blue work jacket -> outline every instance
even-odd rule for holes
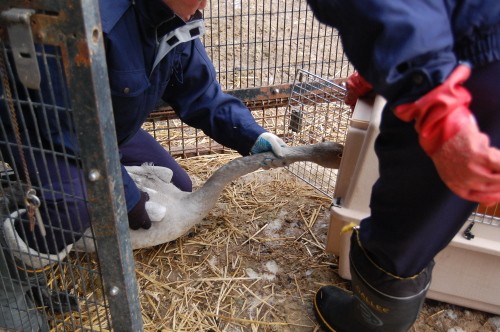
[[[178,17],[160,0],[141,1],[119,0],[100,0],[101,21],[104,34],[109,78],[118,143],[124,143],[137,132],[147,117],[161,99],[172,107],[181,120],[191,126],[199,129],[222,145],[232,148],[243,155],[247,155],[259,135],[265,131],[255,120],[248,109],[239,99],[223,92],[216,78],[216,72],[199,38],[180,44],[174,48],[154,67],[159,40],[166,34],[186,24]],[[139,192],[135,184],[122,166],[122,172],[128,211],[132,210],[139,198]]]
[[[165,34],[185,24],[160,0],[137,1],[125,0],[100,0],[100,11],[106,51],[106,58],[118,144],[124,143],[138,131],[147,117],[163,99],[185,123],[201,130],[219,143],[235,150],[244,155],[248,155],[258,136],[266,131],[255,120],[248,108],[238,99],[222,91],[216,77],[216,72],[199,38],[180,44],[174,48],[153,68],[158,46],[157,42]],[[70,137],[72,127],[70,118],[50,120],[56,115],[51,106],[68,107],[67,102],[68,91],[64,81],[60,74],[61,66],[56,57],[39,58],[41,78],[40,91],[29,91],[31,100],[44,105],[49,111],[45,115],[49,120],[42,119],[38,126],[41,131],[41,139],[55,143],[57,151],[62,146],[69,152],[77,152],[74,137]],[[46,45],[36,45],[37,52],[48,54],[59,54],[57,47]],[[10,127],[10,122],[5,102],[0,104],[2,122]],[[26,111],[27,129],[34,129],[37,121]],[[63,133],[58,133],[59,128],[47,128],[46,123],[52,124],[61,123]],[[23,93],[24,89],[19,85],[19,100],[29,99]]]
[[[260,134],[266,131],[255,120],[246,106],[238,99],[223,92],[216,78],[216,72],[199,38],[177,45],[153,68],[158,48],[158,41],[166,34],[186,24],[179,18],[160,0],[137,1],[125,0],[100,0],[99,4],[106,51],[106,59],[118,145],[123,144],[139,130],[150,113],[154,110],[161,100],[170,105],[184,122],[200,130],[223,145],[231,148],[246,156]],[[45,60],[39,56],[41,79],[40,91],[28,90],[30,100],[34,102],[36,110],[32,112],[26,107],[16,112],[24,112],[25,124],[19,129],[24,143],[34,147],[40,143],[40,148],[47,148],[68,154],[79,154],[70,112],[58,112],[57,107],[69,107],[67,97],[69,93],[60,69],[59,57],[48,56]],[[134,207],[140,196],[138,189],[122,165],[122,174],[128,211]],[[15,143],[14,133],[6,103],[0,101],[0,116],[8,141]],[[60,54],[59,48],[49,45],[36,45],[36,50],[42,54]],[[12,161],[6,144],[0,144],[0,149],[9,163],[20,164]],[[20,100],[28,100],[21,85],[17,83],[19,92],[17,96]],[[4,93],[0,84],[0,97]]]
[[[500,60],[500,0],[406,0],[402,1],[386,0],[307,0],[319,21],[338,29],[342,39],[344,50],[350,60],[363,77],[373,84],[375,91],[387,99],[389,105],[393,106],[415,100],[445,80],[460,61],[467,61],[475,67]]]
[[[216,72],[199,38],[179,45],[167,54],[156,67],[152,68],[156,56],[157,42],[162,36],[184,24],[161,0],[138,1],[134,3],[129,0],[100,0],[101,19],[105,40],[110,85],[118,139],[119,144],[124,142],[139,129],[148,115],[162,99],[171,106],[180,118],[189,125],[202,130],[206,134],[221,144],[234,149],[243,155],[247,155],[259,135],[265,131],[254,119],[247,107],[238,99],[223,92],[216,78]]]

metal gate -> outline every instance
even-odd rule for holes
[[[143,329],[132,252],[129,242],[125,207],[108,85],[102,78],[107,76],[97,2],[42,0],[31,1],[9,0],[0,4],[0,66],[1,74],[0,107],[1,116],[0,131],[0,221],[2,309],[2,322],[24,322],[24,330],[94,330],[139,331]],[[300,127],[308,121],[303,115],[323,114],[305,109],[310,105],[318,105],[318,98],[293,100],[294,89],[303,92],[312,87],[306,95],[315,95],[341,109],[342,86],[322,79],[345,78],[351,69],[340,48],[337,34],[315,21],[304,1],[212,1],[204,13],[208,32],[203,40],[218,72],[223,88],[243,100],[263,126],[285,138],[291,145],[298,141]],[[199,132],[181,123],[167,105],[160,105],[144,126],[175,155],[187,156],[225,150]],[[95,239],[97,255],[72,251],[72,244],[83,236]],[[73,218],[79,226],[66,232],[59,223],[66,218]],[[73,132],[71,144],[60,144],[62,127]],[[61,236],[67,244],[61,248],[52,248],[50,240]],[[63,187],[68,174],[76,175],[69,191]],[[30,240],[37,237],[43,245],[30,249]],[[333,131],[325,131],[318,140],[326,140]],[[86,213],[92,221],[92,230],[85,222]],[[82,215],[69,213],[76,206]],[[43,225],[44,218],[50,218],[51,226]],[[297,112],[288,114],[292,104]],[[313,82],[303,81],[304,77],[312,78]]]
[[[132,252],[128,240],[128,226],[121,178],[108,83],[101,78],[107,76],[97,3],[89,1],[3,1],[0,5],[1,24],[0,31],[0,64],[1,74],[0,105],[1,209],[0,222],[1,322],[0,330],[14,327],[27,331],[44,331],[50,329],[59,331],[94,330],[140,331],[142,326]],[[98,256],[71,251],[72,243],[79,239],[84,231],[89,231],[85,236],[92,236],[88,224],[83,223],[90,216],[98,252]],[[72,219],[74,227],[69,231],[63,229],[62,222]],[[62,136],[62,128],[72,133],[68,141]],[[64,242],[63,247],[53,247],[56,238]],[[34,248],[30,243],[36,237],[40,247]],[[42,225],[45,218],[50,218],[52,226]]]

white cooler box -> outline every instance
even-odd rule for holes
[[[484,208],[473,215],[451,242],[437,257],[430,289],[427,295],[428,298],[493,313],[500,314],[500,220],[497,216],[484,214]],[[341,229],[351,223],[359,224],[360,220],[369,215],[369,201],[371,188],[378,175],[378,162],[374,152],[373,145],[378,132],[380,117],[385,101],[382,97],[376,97],[373,103],[359,100],[354,111],[348,132],[342,160],[339,170],[331,212],[331,217],[326,246],[326,251],[339,256],[339,273],[342,278],[350,279],[350,275],[348,258],[351,232],[341,234]],[[463,233],[473,220],[474,224],[471,231],[474,237],[467,240]]]

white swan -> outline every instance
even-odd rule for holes
[[[332,142],[324,142],[317,144],[293,147],[283,147],[284,157],[280,159],[270,152],[237,158],[224,165],[214,172],[201,188],[193,192],[183,192],[170,182],[172,174],[169,168],[148,165],[127,167],[127,170],[140,189],[148,193],[151,199],[146,204],[146,209],[152,221],[151,229],[130,230],[130,239],[132,248],[136,249],[154,246],[174,240],[185,234],[203,219],[215,205],[225,186],[232,181],[244,175],[262,168],[266,169],[286,166],[299,161],[309,161],[328,168],[339,168],[343,146]],[[92,252],[96,250],[90,229],[85,232],[83,237],[75,243],[73,249],[80,251]]]

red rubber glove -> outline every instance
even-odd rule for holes
[[[368,82],[356,71],[350,76],[348,78],[346,82],[347,93],[344,99],[345,104],[351,107],[351,110],[353,110],[359,97],[363,97],[373,90],[372,85]]]
[[[471,98],[470,93],[462,84],[469,78],[471,70],[467,65],[460,65],[452,73],[446,81],[413,103],[400,105],[395,108],[395,115],[402,120],[408,122],[415,120],[415,128],[419,135],[420,145],[433,161],[442,180],[453,192],[464,199],[490,205],[500,200],[500,150],[491,147],[489,137],[480,131],[474,117],[469,109]]]
[[[146,230],[150,228],[152,223],[148,214],[145,207],[145,203],[149,200],[149,195],[146,193],[141,191],[141,196],[138,202],[130,212],[128,212],[129,227],[133,230],[137,230],[140,228],[146,229]]]

